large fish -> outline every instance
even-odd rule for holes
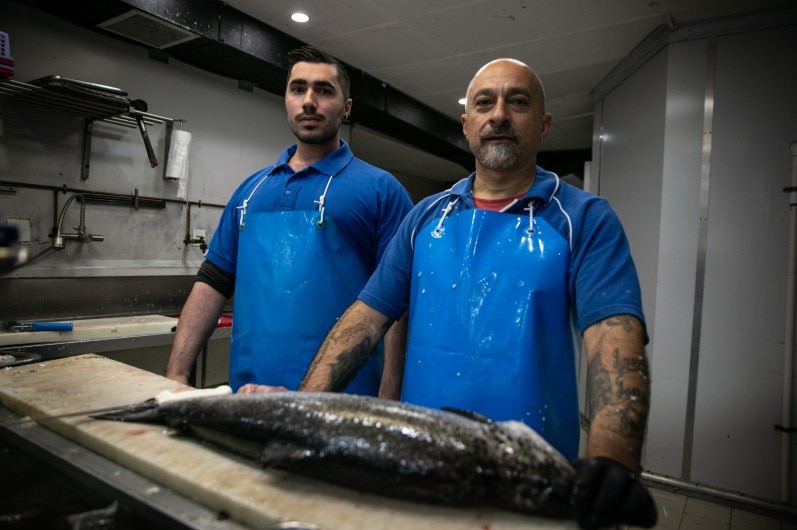
[[[431,409],[370,397],[334,393],[278,392],[195,398],[150,405],[143,410],[94,416],[103,419],[167,424],[181,431],[188,431],[271,466],[351,488],[409,500],[455,506],[485,506],[551,517],[570,516],[569,500],[574,480],[574,470],[566,459],[529,427],[519,422],[492,422],[480,416],[464,412]]]

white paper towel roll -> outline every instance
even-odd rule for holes
[[[165,174],[165,178],[174,179],[179,179],[177,194],[178,198],[185,200],[187,196],[187,187],[189,164],[189,158],[190,144],[192,136],[190,132],[175,129],[172,133],[169,152]]]

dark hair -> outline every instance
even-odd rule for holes
[[[337,70],[337,77],[343,93],[344,100],[350,98],[350,79],[347,71],[339,61],[330,55],[312,46],[307,45],[293,50],[287,53],[288,69],[288,80],[290,80],[291,71],[294,65],[299,62],[315,63],[332,64]]]

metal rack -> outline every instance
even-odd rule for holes
[[[81,178],[86,181],[89,177],[91,145],[94,122],[99,121],[130,128],[138,128],[138,118],[148,125],[164,125],[166,129],[164,154],[162,166],[165,173],[174,119],[138,110],[131,105],[126,93],[114,88],[90,83],[50,76],[42,86],[35,81],[28,83],[18,81],[8,78],[0,78],[0,97],[12,101],[77,115],[85,118],[85,123],[81,172]]]

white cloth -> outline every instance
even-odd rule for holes
[[[189,160],[190,144],[192,136],[190,132],[179,130],[173,130],[172,133],[166,169],[165,174],[165,178],[179,180],[177,192],[177,197],[183,200],[187,198],[187,187],[189,172]]]

